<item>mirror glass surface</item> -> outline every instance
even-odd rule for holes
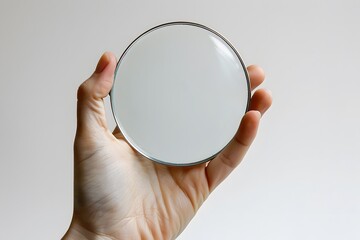
[[[210,160],[230,142],[239,127],[240,121],[247,109],[250,95],[249,86],[249,81],[245,66],[235,49],[221,35],[206,27],[198,24],[185,22],[177,22],[164,24],[151,29],[141,35],[131,43],[119,60],[116,71],[114,84],[110,94],[113,113],[117,124],[127,141],[140,153],[151,160],[170,165],[191,165]]]

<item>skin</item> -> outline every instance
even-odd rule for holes
[[[239,128],[234,138],[229,145],[210,162],[190,167],[174,167],[158,164],[147,159],[136,152],[126,141],[118,129],[111,132],[107,126],[103,98],[107,96],[112,86],[116,62],[115,56],[111,53],[105,53],[100,59],[94,73],[78,88],[77,128],[74,146],[74,205],[73,218],[69,228],[63,239],[174,239],[182,232],[212,191],[238,166],[255,138],[261,117],[271,105],[272,99],[269,91],[262,89],[257,90],[253,93],[249,111],[244,115]],[[248,67],[252,90],[259,86],[264,80],[264,73],[262,69],[254,65]]]

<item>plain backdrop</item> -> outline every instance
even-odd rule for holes
[[[72,147],[76,124],[76,92],[78,85],[92,73],[99,58],[104,51],[112,51],[119,57],[131,41],[148,28],[165,22],[183,20],[201,23],[222,33],[238,50],[247,64],[257,63],[265,69],[267,76],[264,86],[272,91],[274,99],[273,107],[264,117],[256,140],[243,162],[210,197],[178,239],[228,239],[271,240],[360,239],[360,81],[359,77],[360,55],[360,0],[308,0],[298,1],[272,0],[172,1],[168,0],[138,1],[69,1],[20,1],[0,0],[0,223],[0,239],[60,239],[68,227],[72,216],[73,180]],[[108,121],[111,127],[115,126],[107,98]]]

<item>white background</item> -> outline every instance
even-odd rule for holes
[[[73,181],[72,146],[75,131],[76,95],[77,86],[91,74],[101,54],[105,51],[112,51],[119,57],[129,43],[139,34],[151,27],[164,22],[180,20],[195,21],[213,28],[229,39],[238,50],[247,64],[257,63],[265,69],[267,76],[265,87],[273,91],[274,104],[271,110],[264,116],[258,137],[242,164],[209,198],[179,239],[245,239],[249,240],[328,239],[360,239],[360,93],[359,67],[360,63],[360,1],[354,0],[252,1],[225,0],[221,1],[168,0],[144,1],[20,1],[0,0],[0,222],[0,239],[60,239],[71,221]],[[109,124],[114,125],[107,102]]]

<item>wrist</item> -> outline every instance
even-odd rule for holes
[[[75,221],[72,221],[69,228],[62,239],[63,240],[108,240],[112,239],[110,237],[102,236],[85,228]]]
[[[166,234],[166,231],[161,231],[159,227],[151,229],[142,222],[145,220],[135,219],[129,220],[125,225],[121,224],[116,227],[111,229],[111,231],[99,231],[95,229],[87,227],[86,228],[87,224],[82,224],[78,218],[73,217],[72,221],[69,228],[61,240],[103,240],[126,239],[144,239],[148,240],[155,239],[174,239],[174,237],[169,237],[169,234]],[[99,229],[104,229],[103,227],[99,227]]]

